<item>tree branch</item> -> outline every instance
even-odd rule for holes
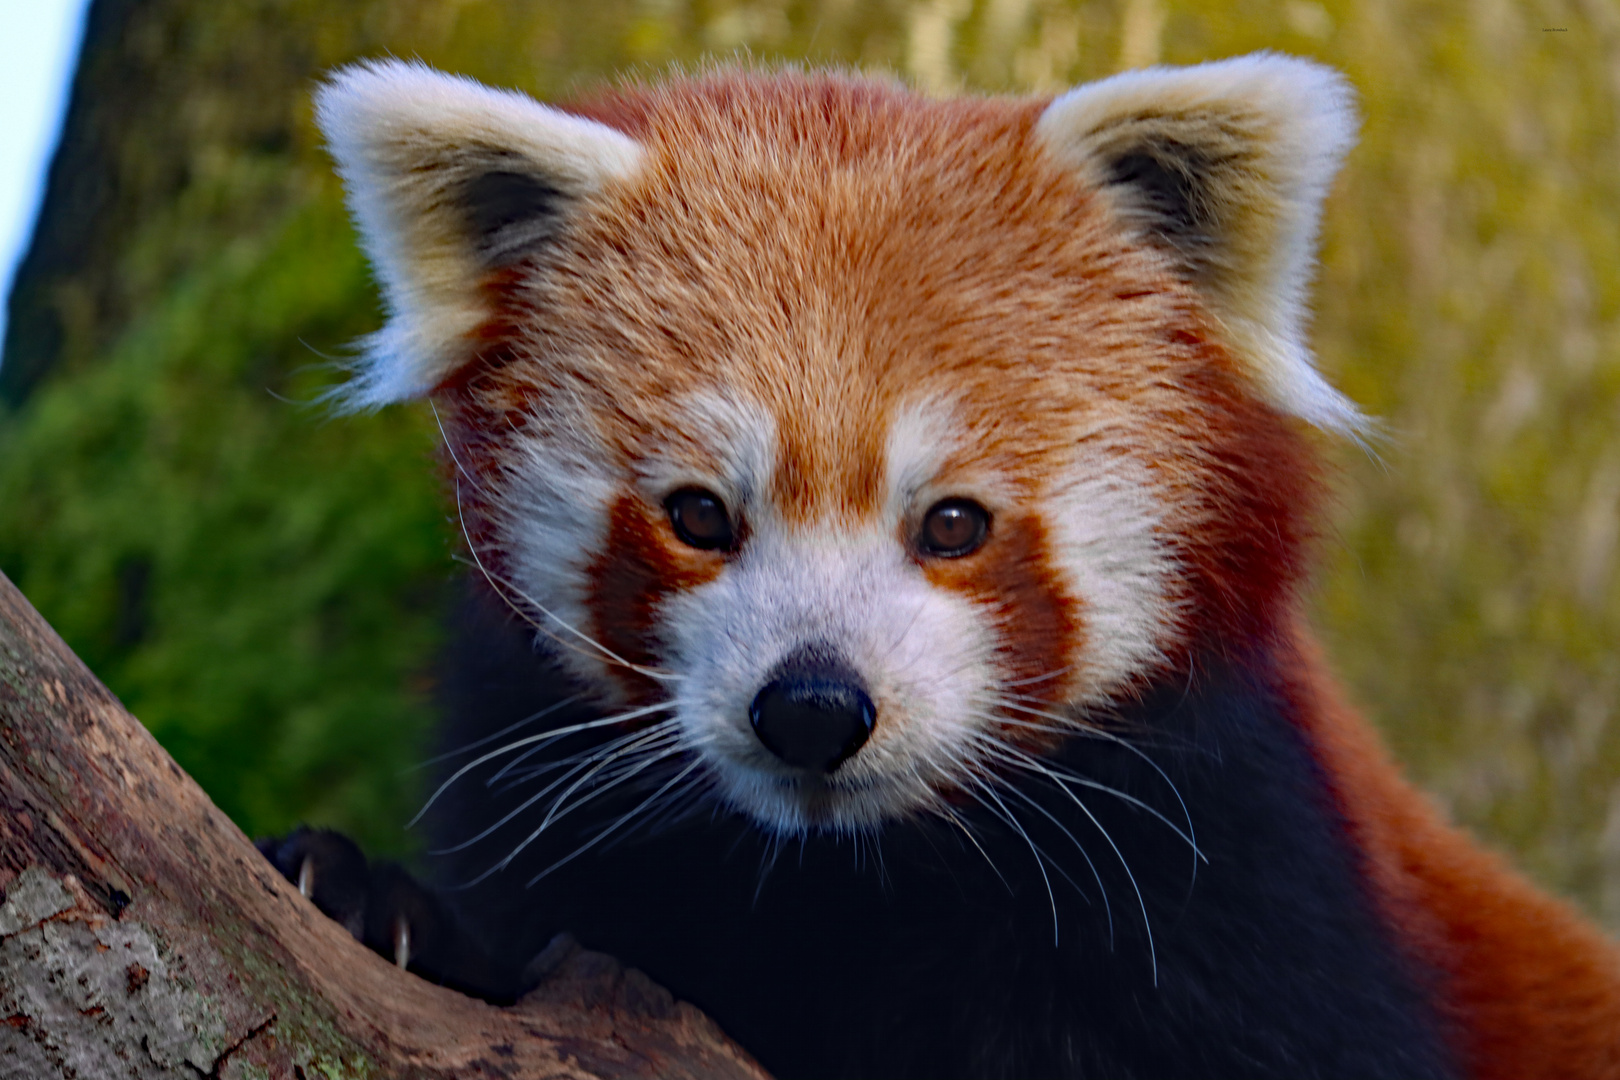
[[[530,1078],[766,1078],[702,1013],[605,956],[575,949],[541,988],[512,1008],[498,1008],[422,981],[371,953],[299,895],[70,651],[12,584],[0,574],[0,983],[0,1077],[270,1077]]]

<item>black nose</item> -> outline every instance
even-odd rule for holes
[[[830,648],[812,645],[790,655],[773,671],[771,680],[759,691],[750,708],[750,718],[759,740],[774,754],[789,765],[824,773],[831,772],[860,749],[869,737],[875,722],[875,708],[858,675]]]

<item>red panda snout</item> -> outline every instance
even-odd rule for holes
[[[772,673],[772,679],[759,691],[749,709],[750,721],[761,742],[786,764],[814,773],[830,773],[851,757],[868,741],[876,721],[876,709],[859,676],[835,647],[827,643],[812,643],[787,656]]]
[[[667,668],[677,674],[673,705],[687,742],[701,756],[716,790],[726,802],[770,830],[788,832],[869,828],[936,805],[974,759],[974,734],[986,724],[995,680],[995,635],[981,604],[930,583],[892,533],[873,524],[845,529],[789,526],[762,508],[750,524],[748,540],[712,580],[671,594],[660,604],[659,633]]]

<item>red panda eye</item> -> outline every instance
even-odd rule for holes
[[[952,497],[934,505],[925,516],[918,545],[925,554],[940,557],[953,558],[968,554],[980,547],[987,536],[990,516],[986,509],[971,500]]]
[[[676,491],[665,500],[665,507],[677,537],[688,546],[703,550],[730,549],[734,543],[734,530],[723,502],[717,496],[705,490],[693,488]]]

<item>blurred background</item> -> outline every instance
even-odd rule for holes
[[[0,376],[0,567],[249,835],[316,821],[349,830],[375,849],[407,854],[431,717],[432,668],[457,564],[425,408],[330,421],[306,404],[332,377],[322,365],[380,322],[375,294],[311,123],[309,92],[321,71],[359,56],[408,56],[553,100],[613,76],[734,54],[895,70],[928,91],[1051,92],[1134,65],[1193,62],[1267,48],[1318,58],[1345,71],[1361,93],[1364,131],[1327,206],[1314,338],[1325,370],[1386,429],[1373,454],[1334,444],[1338,496],[1323,544],[1312,613],[1346,682],[1424,787],[1538,878],[1620,929],[1620,131],[1620,6],[1595,0],[1258,0],[1236,5],[1156,0],[271,0],[90,0],[82,49],[40,213],[10,291]]]

